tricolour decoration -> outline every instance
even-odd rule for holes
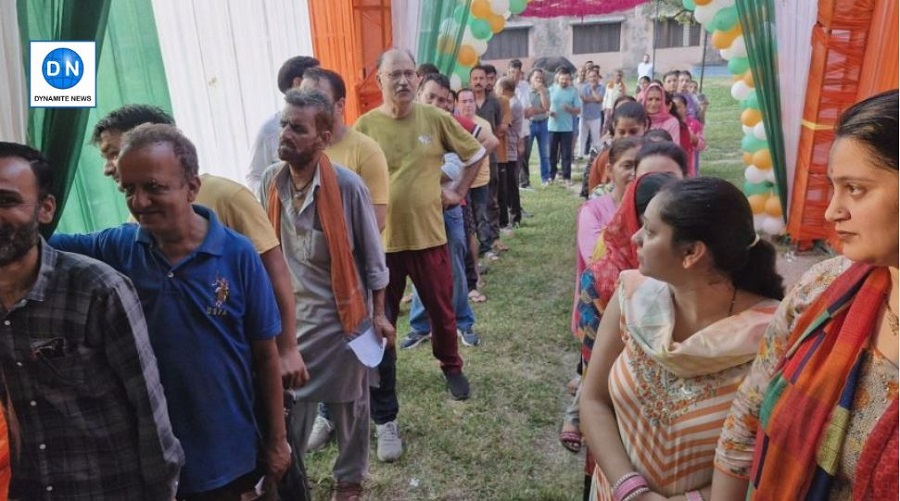
[[[731,94],[734,99],[740,102],[742,110],[740,118],[744,135],[741,145],[745,167],[745,182],[742,190],[748,197],[754,216],[754,226],[757,231],[772,235],[778,235],[784,233],[784,222],[776,184],[771,155],[752,73],[747,55],[747,50],[735,0],[683,0],[684,7],[692,11],[695,18],[711,35],[711,44],[728,62],[727,67],[733,78]]]
[[[522,14],[530,0],[473,0],[467,11],[463,1],[454,11],[452,17],[443,21],[437,43],[438,52],[451,54],[456,50],[456,67],[449,77],[452,89],[458,89],[468,84],[469,72],[475,66],[486,51],[491,37],[505,28],[506,21],[511,15]],[[465,25],[460,45],[457,51],[455,35],[464,21]]]

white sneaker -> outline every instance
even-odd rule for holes
[[[398,425],[396,420],[380,425],[376,425],[377,451],[377,456],[380,461],[389,463],[398,460],[403,452],[402,440],[399,435]]]
[[[331,439],[334,430],[334,426],[332,422],[320,416],[316,416],[312,430],[307,445],[307,452],[313,452],[323,449]]]

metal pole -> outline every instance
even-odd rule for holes
[[[705,69],[706,65],[706,58],[708,43],[708,32],[701,26],[701,30],[703,33],[703,54],[701,64],[701,70],[699,88],[698,93],[702,93],[703,89],[703,85]]]
[[[660,0],[656,0],[656,18],[654,21],[653,29],[654,33],[653,37],[652,58],[651,62],[653,66],[653,77],[657,72],[657,68],[655,62],[655,57],[658,40],[659,13],[659,6]]]

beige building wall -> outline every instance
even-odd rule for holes
[[[645,15],[646,6],[638,6],[633,9],[604,16],[590,16],[583,19],[570,17],[545,19],[529,18],[511,18],[508,27],[529,27],[529,57],[520,58],[527,72],[534,59],[539,57],[556,56],[564,56],[579,68],[588,60],[600,65],[604,80],[608,79],[616,69],[622,69],[629,80],[636,79],[636,68],[644,53],[653,55],[654,28],[654,15]],[[602,22],[622,22],[620,45],[620,51],[588,54],[573,54],[573,25]],[[660,79],[662,74],[673,69],[689,69],[701,63],[703,55],[703,45],[691,47],[656,49],[654,70]],[[493,59],[483,61],[495,65],[502,74],[508,66],[509,59]]]

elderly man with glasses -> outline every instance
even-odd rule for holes
[[[442,213],[443,208],[457,205],[465,196],[477,172],[477,166],[485,154],[484,148],[447,113],[435,107],[415,102],[418,80],[414,58],[407,52],[393,48],[381,55],[377,62],[377,81],[382,91],[383,104],[359,118],[354,128],[369,136],[381,145],[387,158],[391,181],[387,220],[383,236],[390,281],[386,291],[385,308],[389,320],[395,326],[407,276],[412,279],[434,327],[432,345],[434,356],[439,360],[452,398],[460,400],[469,398],[469,383],[462,371],[463,363],[458,351],[456,321],[454,312],[452,271]],[[376,425],[379,460],[394,462],[403,452],[396,420],[399,409],[396,392],[396,352],[393,347],[387,350],[379,367],[380,383],[371,393],[371,413]],[[460,179],[453,187],[441,187],[443,156],[449,152],[457,153],[465,168]]]

